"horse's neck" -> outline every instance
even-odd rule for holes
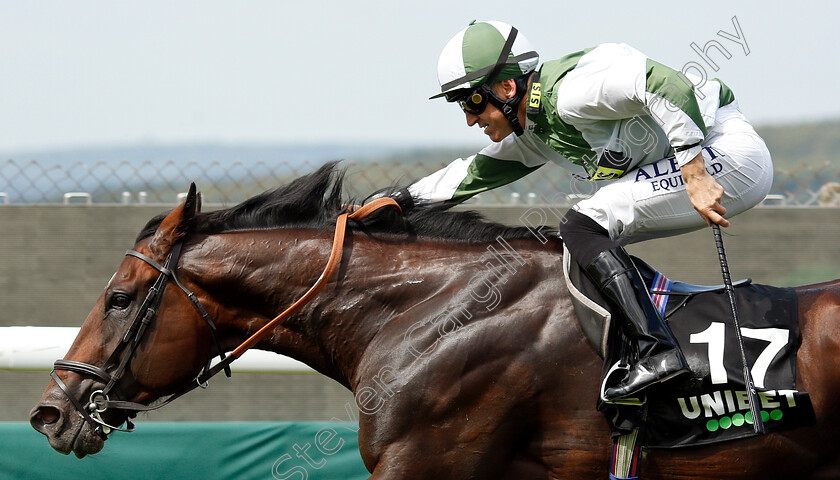
[[[380,336],[389,337],[393,335],[403,338],[405,326],[402,322],[407,318],[434,317],[433,311],[445,307],[433,299],[444,293],[463,289],[469,278],[470,267],[465,265],[465,252],[451,245],[419,242],[392,247],[357,234],[351,249],[345,249],[345,262],[323,292],[298,316],[315,328],[321,354],[329,359],[336,370],[340,371],[341,381],[353,390],[358,380],[357,371],[372,343],[381,341]],[[477,252],[470,261],[477,264],[481,253]]]
[[[198,239],[190,255],[185,256],[183,276],[191,275],[190,281],[207,292],[207,296],[216,303],[215,315],[223,336],[223,349],[232,350],[298,300],[317,281],[327,262],[332,242],[332,232],[314,232],[310,230],[282,230],[227,233]],[[295,358],[348,387],[361,352],[387,319],[370,310],[370,300],[376,297],[382,283],[393,281],[397,274],[393,266],[389,274],[369,264],[370,253],[359,253],[354,236],[348,235],[344,250],[344,257],[331,279],[318,294],[295,315],[273,328],[255,347]]]
[[[293,357],[353,389],[356,371],[371,342],[395,319],[431,318],[441,306],[435,297],[447,301],[457,295],[468,296],[484,288],[469,284],[481,269],[490,279],[519,264],[503,252],[511,246],[496,246],[493,253],[485,246],[428,242],[417,242],[393,246],[358,234],[348,236],[340,266],[322,291],[296,315],[273,331],[257,347]],[[303,295],[318,278],[326,263],[332,240],[332,232],[284,231],[225,235],[224,239],[206,239],[203,252],[214,251],[219,257],[214,261],[225,266],[200,275],[217,284],[217,290],[227,290],[225,297],[237,304],[225,306],[236,341],[246,338]]]

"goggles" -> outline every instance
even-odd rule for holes
[[[447,100],[451,102],[457,102],[462,110],[466,113],[476,115],[480,115],[485,110],[488,103],[489,95],[481,86],[475,90],[463,92],[463,91],[451,96],[447,95]]]

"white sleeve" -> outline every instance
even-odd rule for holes
[[[469,157],[456,159],[441,169],[408,186],[408,190],[416,204],[424,204],[450,201],[461,202],[477,194],[512,182],[535,170],[548,161],[543,152],[534,142],[541,142],[532,133],[526,132],[522,136],[510,135],[500,142],[494,143],[483,149],[477,154]]]

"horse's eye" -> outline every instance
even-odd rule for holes
[[[121,310],[127,308],[131,303],[131,298],[127,295],[120,293],[115,293],[111,298],[109,307]]]

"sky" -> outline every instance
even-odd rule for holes
[[[188,143],[247,144],[381,144],[418,147],[480,145],[487,141],[478,127],[468,128],[460,110],[441,99],[427,100],[439,90],[436,72],[438,56],[445,43],[472,20],[501,20],[516,26],[536,47],[544,61],[605,42],[625,42],[672,68],[702,68],[709,78],[720,77],[733,89],[745,114],[756,125],[795,123],[840,118],[839,63],[840,30],[836,25],[840,4],[829,1],[696,2],[652,1],[503,1],[461,2],[430,0],[419,2],[359,0],[349,1],[185,0],[0,2],[0,153],[137,144],[167,145]],[[692,48],[692,42],[701,50],[710,45],[708,55],[717,71]],[[722,46],[729,58],[712,43]]]

